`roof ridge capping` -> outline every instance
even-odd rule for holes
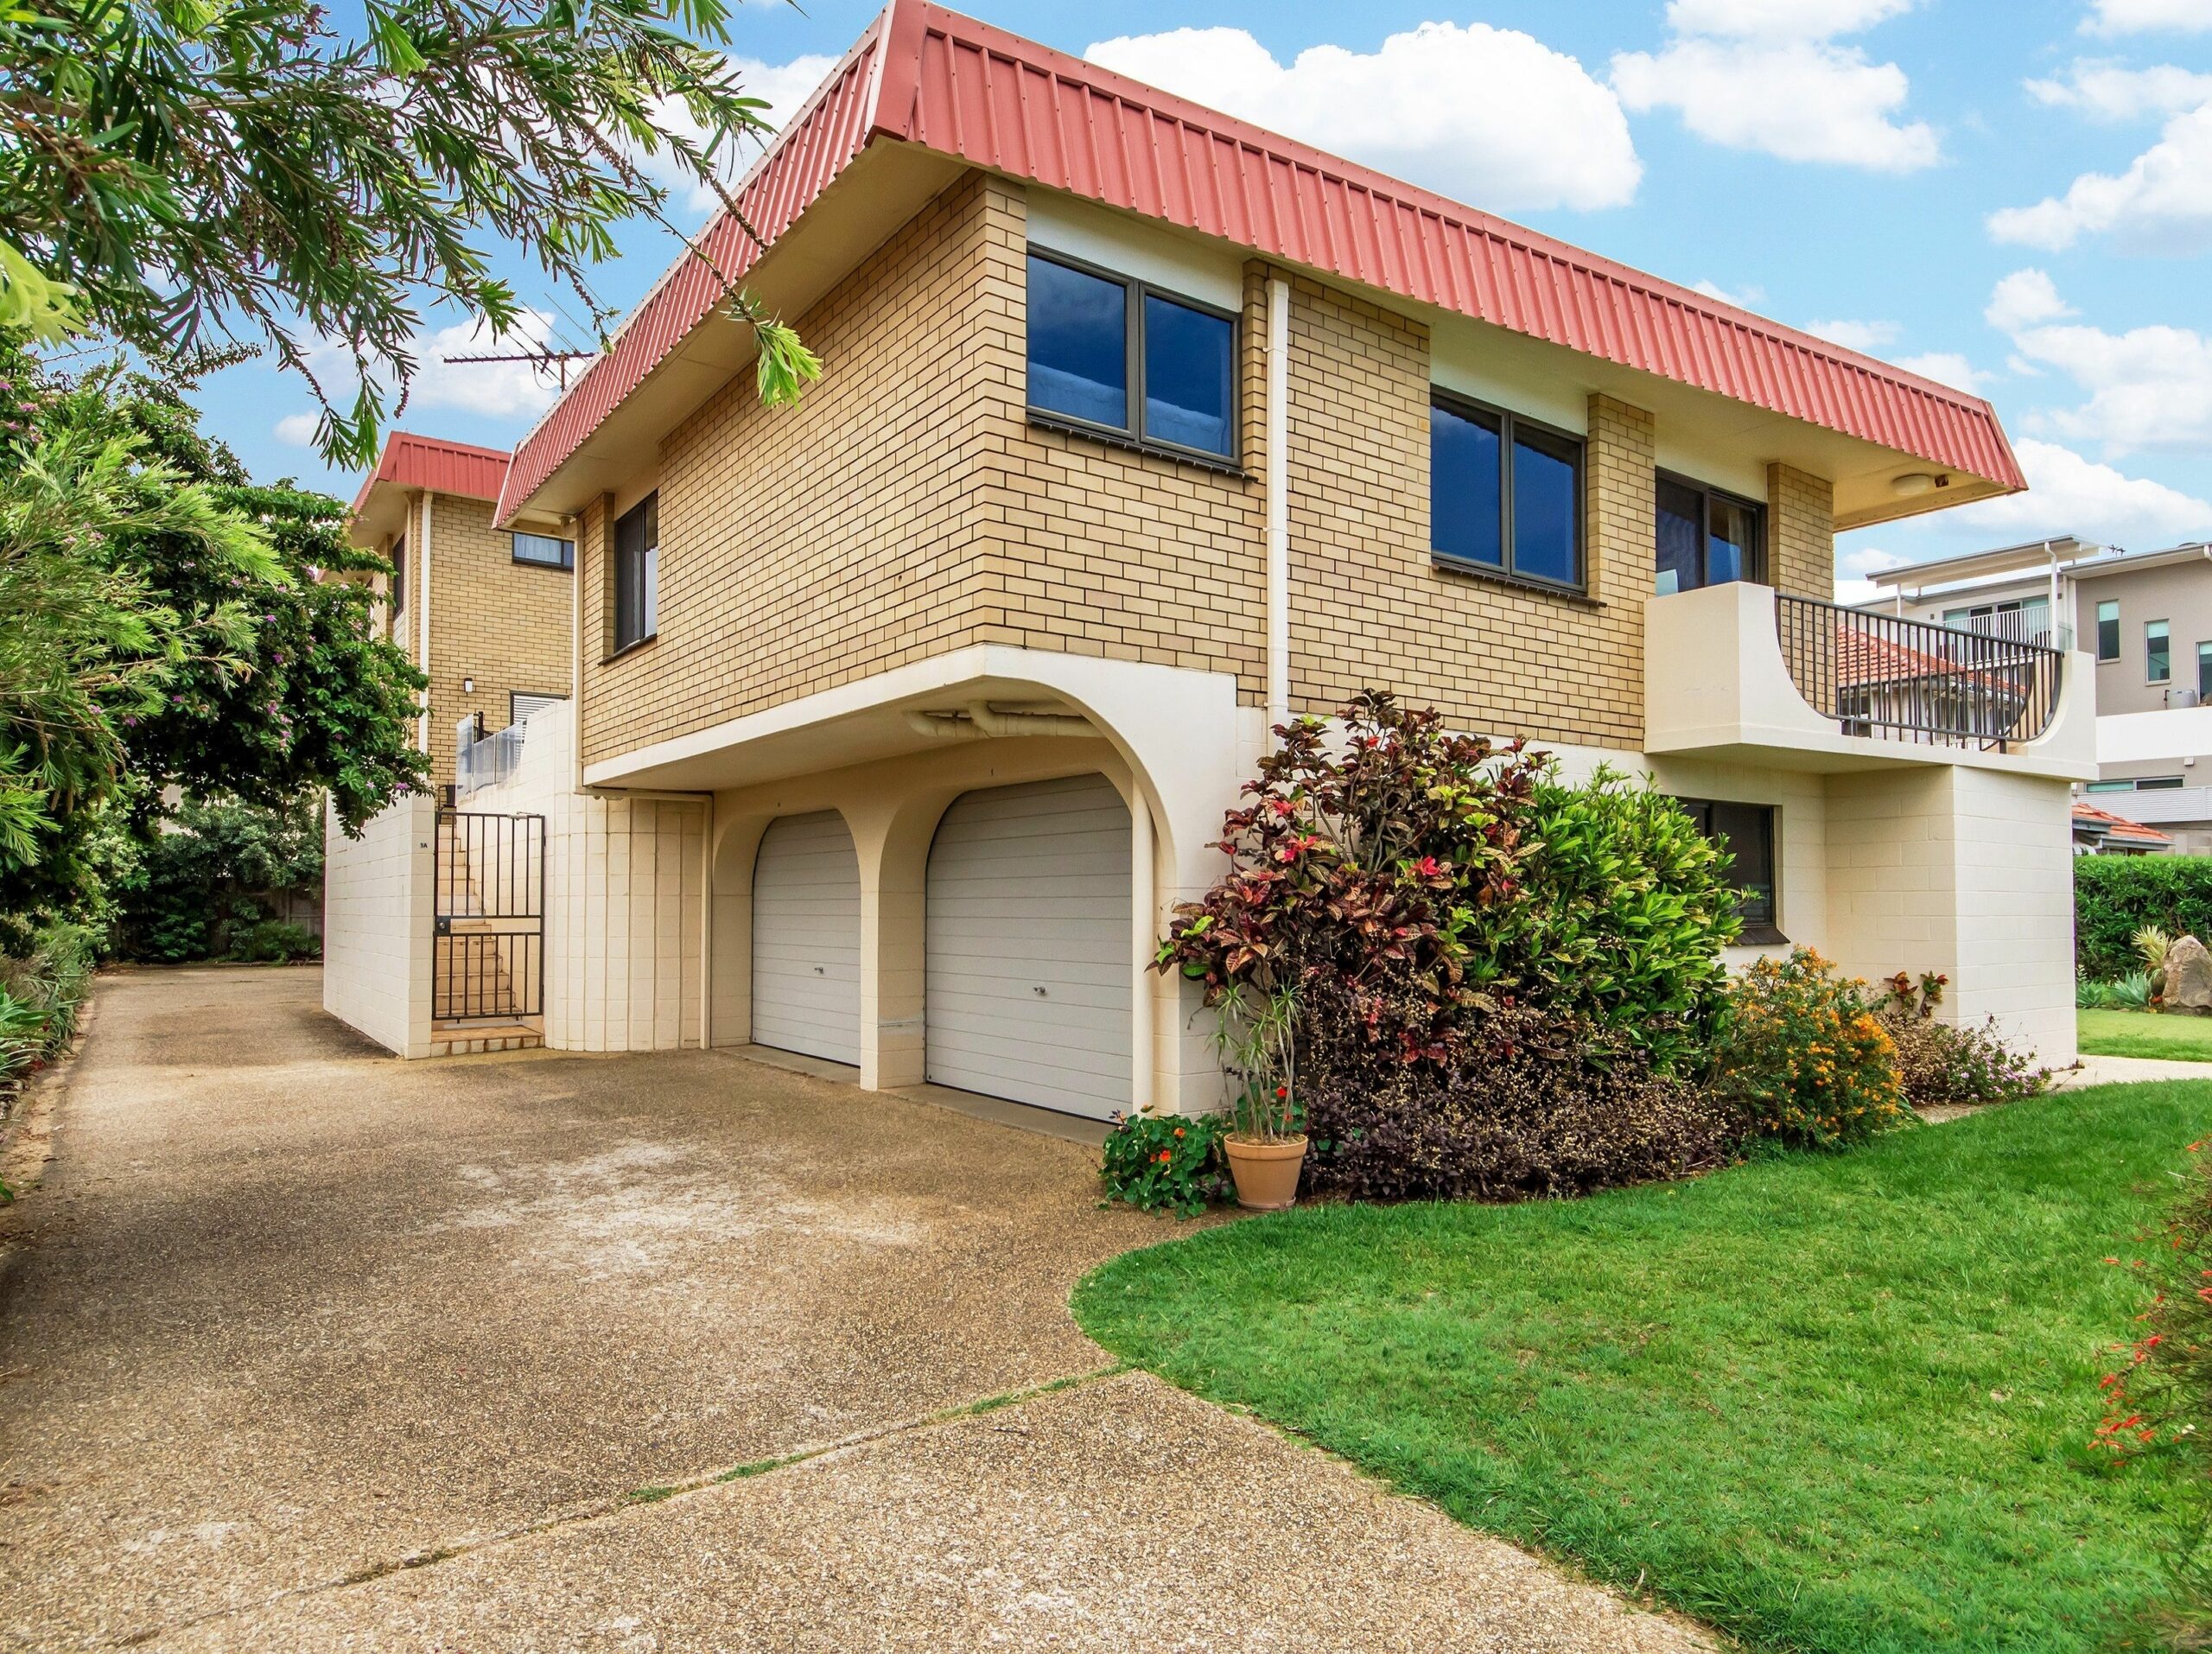
[[[882,137],[1211,236],[1306,269],[1424,303],[1981,478],[2014,493],[2027,486],[1991,403],[1976,396],[1202,105],[927,0],[889,0],[732,191],[772,245],[869,143]],[[687,247],[625,321],[603,351],[520,442],[498,509],[501,521],[517,511],[711,311],[720,293],[683,278],[696,260]],[[744,275],[762,251],[738,237],[724,207],[696,238],[734,277]]]

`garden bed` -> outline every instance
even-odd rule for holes
[[[1893,1132],[1853,1155],[1770,1156],[1691,1181],[1527,1206],[1325,1206],[1209,1231],[1111,1262],[1078,1287],[1077,1318],[1107,1347],[1201,1395],[1251,1409],[1440,1505],[1464,1522],[1551,1551],[1764,1648],[1833,1654],[1973,1648],[2090,1649],[2156,1592],[2174,1485],[2154,1473],[2113,1470],[2086,1447],[2101,1418],[2097,1379],[2139,1305],[2128,1276],[2103,1261],[2159,1213],[2186,1142],[2202,1133],[2212,1091],[2185,1082],[2094,1090],[2032,1099],[1937,1129]]]

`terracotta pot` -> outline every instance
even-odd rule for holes
[[[1308,1140],[1302,1135],[1276,1142],[1248,1141],[1231,1136],[1224,1140],[1240,1206],[1258,1212],[1288,1209],[1294,1202]]]

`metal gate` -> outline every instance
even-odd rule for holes
[[[543,1013],[544,817],[477,813],[446,809],[439,811],[434,844],[433,1019],[440,1022],[524,1020]]]

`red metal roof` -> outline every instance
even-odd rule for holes
[[[509,471],[511,456],[505,451],[396,430],[390,435],[376,469],[363,483],[352,508],[357,514],[364,509],[374,487],[384,483],[480,499],[498,500]]]
[[[907,142],[1012,176],[1215,236],[1286,262],[1370,286],[2021,489],[2026,483],[1989,403],[1197,105],[923,0],[893,0],[735,192],[747,216],[772,244],[870,140]],[[723,289],[697,259],[685,257],[667,274],[618,337],[519,448],[500,507],[501,518],[518,508],[712,309]],[[723,212],[704,233],[706,249],[732,280],[742,276],[760,253]]]
[[[2160,831],[2077,800],[2071,805],[2073,823],[2114,841],[2150,844],[2167,844],[2172,842],[2171,837]]]

